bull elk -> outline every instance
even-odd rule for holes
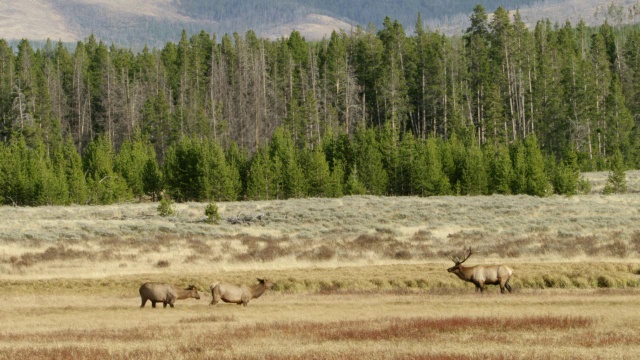
[[[458,257],[451,257],[451,260],[454,261],[455,265],[447,269],[448,272],[453,273],[463,280],[474,284],[477,291],[483,292],[485,285],[500,285],[501,294],[505,292],[505,287],[510,293],[512,289],[509,282],[513,272],[510,267],[503,265],[479,265],[467,267],[461,265],[474,253],[470,246],[465,252],[463,260]]]

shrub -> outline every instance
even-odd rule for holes
[[[171,200],[165,199],[163,198],[157,208],[159,215],[164,217],[172,215],[176,214],[175,213],[175,211],[173,207],[174,202]]]
[[[216,203],[214,202],[210,202],[205,209],[205,215],[207,216],[208,220],[209,223],[218,224],[218,223],[221,219],[221,217],[218,211],[218,207]]]
[[[615,280],[611,277],[607,275],[600,275],[597,279],[597,286],[600,288],[611,288],[615,286]]]
[[[161,260],[156,263],[156,267],[161,268],[166,268],[170,266],[170,264],[168,260]]]

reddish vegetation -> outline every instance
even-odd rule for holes
[[[250,334],[257,336],[262,332],[267,336],[271,336],[275,333],[280,333],[285,336],[295,336],[324,341],[366,340],[411,339],[426,339],[448,333],[455,333],[480,330],[501,331],[563,330],[590,327],[594,321],[585,317],[543,316],[512,318],[472,317],[454,317],[438,319],[428,318],[391,318],[379,321],[377,325],[367,320],[332,322],[298,322],[276,323],[269,326],[269,331],[264,332],[265,324],[246,326],[236,329],[234,336]]]

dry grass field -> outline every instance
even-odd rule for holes
[[[207,224],[202,203],[175,204],[175,216],[159,217],[156,203],[34,208],[0,207],[0,359],[96,359],[217,358],[240,359],[545,359],[634,359],[640,356],[640,200],[640,172],[627,172],[629,194],[602,196],[606,173],[585,174],[592,185],[592,195],[539,198],[523,196],[392,198],[362,196],[331,199],[217,203],[223,219],[218,225]],[[467,261],[468,265],[502,263],[514,268],[513,293],[503,295],[492,285],[483,295],[445,270],[453,264],[447,257],[458,254],[468,245],[479,252]],[[276,282],[276,287],[245,307],[222,303],[210,307],[209,283],[217,280],[249,285],[266,276]],[[141,308],[138,287],[148,280],[200,287],[201,299],[178,300],[174,308]],[[231,224],[226,218],[252,218],[241,224]]]

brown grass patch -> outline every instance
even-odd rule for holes
[[[165,338],[171,335],[176,329],[165,328],[147,327],[141,327],[122,329],[81,330],[75,330],[69,329],[46,332],[18,333],[12,333],[8,332],[0,333],[0,341],[31,341],[37,338],[39,343],[78,342],[93,342],[104,341],[127,342],[135,342],[157,340]]]
[[[582,329],[594,325],[594,320],[584,317],[562,316],[530,316],[518,318],[473,317],[450,317],[441,319],[425,318],[397,318],[379,319],[374,322],[365,320],[332,322],[282,322],[270,324],[267,329],[264,324],[239,327],[231,336],[249,336],[253,337],[270,336],[300,337],[317,341],[369,341],[433,339],[447,333],[456,333],[474,331],[530,331]]]
[[[236,316],[232,315],[210,315],[206,316],[198,316],[194,317],[184,318],[179,321],[181,323],[205,323],[228,322],[232,322],[237,321]]]

